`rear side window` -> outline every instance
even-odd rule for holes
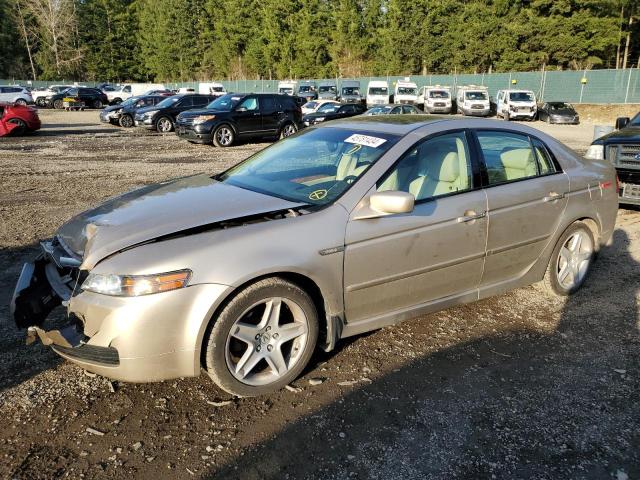
[[[557,172],[556,166],[549,151],[545,145],[540,141],[536,139],[532,139],[532,144],[534,148],[535,153],[539,168],[540,175],[545,175]]]
[[[499,184],[537,176],[538,170],[536,159],[528,136],[508,132],[494,131],[478,131],[477,136],[482,151],[490,185]]]

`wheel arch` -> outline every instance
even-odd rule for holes
[[[205,358],[206,352],[205,343],[218,315],[237,294],[249,286],[267,278],[280,278],[289,281],[304,290],[311,298],[318,312],[319,330],[318,343],[316,347],[320,346],[326,351],[332,350],[341,332],[341,320],[334,317],[329,318],[328,311],[325,304],[325,298],[318,284],[308,276],[297,272],[287,271],[274,271],[250,279],[226,292],[224,298],[220,300],[206,321],[206,325],[196,345],[196,357],[201,367],[205,366]]]

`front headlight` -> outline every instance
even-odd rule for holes
[[[145,295],[163,292],[182,288],[186,287],[191,275],[191,270],[181,270],[172,272],[150,275],[130,275],[98,274],[90,273],[81,286],[82,290],[85,290],[106,295],[128,297]]]
[[[153,116],[157,113],[158,113],[158,110],[154,110],[152,111],[148,111],[144,113],[144,117],[148,117],[149,118]]]
[[[603,160],[604,158],[604,146],[602,145],[591,145],[588,149],[584,157],[587,159],[598,160]]]
[[[316,122],[321,122],[325,120],[325,117],[317,117],[313,120]]]
[[[199,124],[204,123],[210,120],[216,119],[216,115],[200,115],[196,117],[195,116],[193,123],[194,124]]]

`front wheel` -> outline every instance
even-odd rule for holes
[[[61,109],[64,107],[64,103],[62,100],[58,99],[53,102],[53,105],[54,109]]]
[[[547,292],[562,296],[572,295],[583,285],[589,271],[595,255],[595,243],[593,235],[589,227],[584,222],[574,222],[563,234],[558,241],[551,256],[542,285]]]
[[[234,144],[235,138],[235,134],[232,128],[228,125],[219,125],[215,130],[213,136],[213,142],[215,146],[220,147],[228,147]]]
[[[16,105],[25,106],[27,105],[27,102],[23,99],[17,99],[15,102]]]
[[[93,103],[93,108],[97,109],[101,109],[103,104],[101,100],[95,100]]]
[[[156,128],[158,132],[165,133],[171,132],[173,129],[173,123],[169,117],[163,116],[158,119],[156,123]]]
[[[122,127],[127,128],[132,127],[134,122],[132,117],[128,114],[124,114],[120,116],[119,121],[119,125]]]
[[[229,393],[240,396],[253,396],[265,394],[280,389],[298,377],[312,356],[318,337],[318,316],[314,303],[308,294],[295,284],[280,278],[268,278],[255,283],[238,293],[225,307],[216,319],[207,341],[205,359],[207,372],[217,385]]]
[[[21,135],[25,133],[27,129],[27,127],[26,123],[22,120],[18,118],[13,118],[7,121],[7,123],[9,123],[17,125],[11,132],[11,134],[16,135]]]
[[[288,137],[296,133],[297,129],[295,125],[291,123],[286,123],[281,130],[280,137],[281,139],[284,138]]]

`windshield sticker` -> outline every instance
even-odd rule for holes
[[[374,148],[376,148],[386,142],[386,139],[370,136],[358,134],[354,134],[344,140],[344,142],[357,144]]]
[[[320,189],[314,191],[309,194],[308,198],[311,200],[321,200],[326,197],[326,196],[328,192],[326,189]]]

